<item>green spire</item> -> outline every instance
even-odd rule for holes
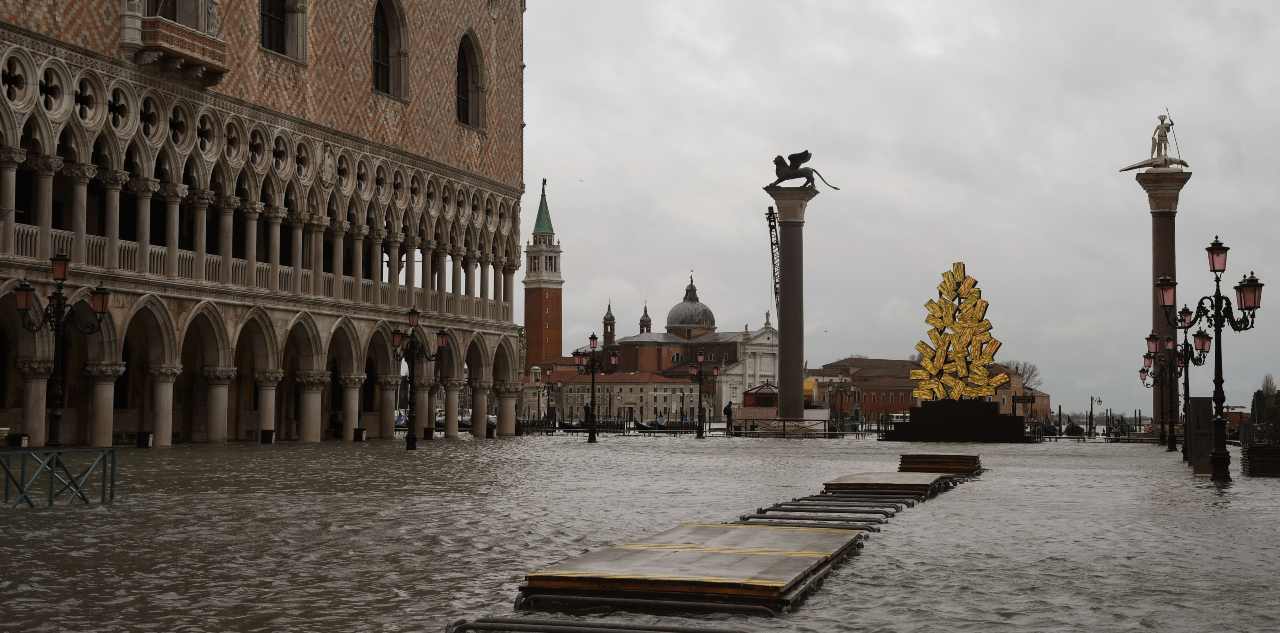
[[[546,193],[546,185],[547,181],[544,177],[542,180],[542,189],[541,198],[533,232],[535,234],[554,234],[547,202]]]

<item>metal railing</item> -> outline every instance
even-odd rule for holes
[[[0,474],[3,478],[3,502],[5,506],[17,506],[56,505],[61,499],[72,505],[77,501],[87,505],[96,502],[108,505],[114,501],[117,477],[117,454],[114,448],[73,449],[55,448],[36,448],[32,449],[0,449]]]

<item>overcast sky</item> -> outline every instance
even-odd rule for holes
[[[964,260],[991,304],[988,316],[1004,345],[997,359],[1038,363],[1054,403],[1069,411],[1087,409],[1091,393],[1116,411],[1151,410],[1151,396],[1135,378],[1150,321],[1151,233],[1145,193],[1122,167],[1146,158],[1156,115],[1170,108],[1181,149],[1194,174],[1182,195],[1177,226],[1179,301],[1212,292],[1203,249],[1216,233],[1231,247],[1228,280],[1252,269],[1268,284],[1257,330],[1226,336],[1228,404],[1246,404],[1265,373],[1279,370],[1280,303],[1278,206],[1280,6],[1271,3],[819,2],[530,0],[525,18],[525,183],[521,229],[526,241],[536,214],[539,180],[546,176],[555,229],[563,247],[565,350],[595,331],[610,297],[620,336],[634,334],[646,298],[657,329],[681,296],[691,270],[722,331],[760,325],[773,303],[765,211],[774,155],[810,149],[813,163],[841,191],[823,190],[810,205],[805,230],[806,357],[810,368],[852,354],[905,359],[925,332],[923,305],[952,261]],[[1192,373],[1192,395],[1211,393],[1211,364]]]

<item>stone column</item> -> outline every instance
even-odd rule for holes
[[[207,439],[208,443],[223,443],[227,442],[228,418],[228,391],[229,385],[236,375],[236,367],[204,367],[203,372],[207,385],[206,421]]]
[[[436,244],[434,240],[429,239],[422,242],[422,285],[426,295],[430,297],[435,285],[434,262],[435,253],[434,251]],[[429,298],[427,306],[431,305]]]
[[[363,254],[364,238],[368,231],[367,226],[362,225],[358,225],[353,228],[353,255],[352,260],[353,268],[352,273],[355,296],[350,298],[356,302],[364,302],[363,289],[363,268],[364,258]]]
[[[15,227],[16,185],[16,170],[18,165],[26,160],[26,152],[20,148],[10,147],[0,147],[0,255],[13,254],[15,247],[14,237]]]
[[[128,183],[129,172],[115,170],[106,173],[101,177],[105,190],[105,203],[106,225],[105,230],[107,242],[106,246],[105,267],[111,270],[119,269],[119,249],[120,193],[124,185]]]
[[[153,410],[152,414],[154,435],[153,442],[153,447],[172,447],[173,431],[173,386],[176,379],[181,373],[181,367],[160,366],[149,369],[153,390]]]
[[[1163,275],[1176,281],[1175,226],[1180,192],[1193,174],[1178,167],[1165,168],[1150,168],[1136,174],[1136,180],[1148,195],[1150,213],[1152,218],[1152,282],[1147,289],[1152,305],[1152,329],[1159,337],[1176,337],[1176,330],[1168,321],[1160,304],[1159,294],[1153,283]],[[1178,415],[1177,410],[1170,410],[1169,402],[1176,401],[1179,386],[1176,380],[1165,380],[1152,388],[1153,402],[1153,420],[1162,424],[1168,421],[1171,432]],[[1174,366],[1175,358],[1173,352],[1163,352],[1170,367]],[[1170,447],[1177,440],[1169,440]]]
[[[487,412],[488,392],[492,387],[492,383],[484,381],[472,382],[472,398],[471,431],[473,438],[484,439],[486,435],[487,423]]]
[[[519,386],[514,384],[503,384],[498,388],[500,404],[497,425],[497,436],[502,437],[508,437],[516,435],[516,404],[520,391]]]
[[[458,415],[459,393],[466,382],[459,380],[450,380],[445,383],[445,405],[444,409],[445,419],[445,437],[449,439],[457,438],[459,436],[458,427]]]
[[[394,439],[396,398],[397,390],[401,379],[399,375],[379,375],[378,380],[379,414],[379,437],[383,439]]]
[[[514,264],[508,264],[503,267],[503,301],[509,304],[513,302],[514,282],[514,276],[516,268]]]
[[[474,251],[466,256],[463,260],[463,264],[465,269],[465,296],[472,297],[476,297],[476,268],[478,260],[477,254]]]
[[[369,255],[370,277],[371,277],[373,298],[369,303],[382,304],[382,295],[381,291],[383,271],[382,260],[382,243],[386,236],[385,230],[375,228],[371,233],[371,239]]]
[[[780,268],[779,361],[778,373],[780,398],[779,416],[783,418],[803,418],[804,342],[803,303],[803,228],[807,203],[817,195],[817,190],[810,187],[785,187],[771,186],[764,189],[774,200],[777,207],[780,227]]]
[[[166,204],[166,234],[165,273],[168,278],[178,278],[179,244],[179,208],[188,191],[188,186],[169,182],[165,187],[163,198]]]
[[[432,384],[429,378],[419,377],[414,385],[414,419],[409,421],[420,439],[430,439],[434,432],[434,413],[432,409],[431,394]],[[425,376],[431,376],[430,372],[425,372]]]
[[[206,277],[207,237],[207,223],[206,218],[208,206],[214,201],[214,193],[209,190],[198,190],[192,197],[192,204],[193,222],[195,226],[193,268],[193,279],[203,281]]]
[[[324,258],[323,244],[325,233],[325,229],[328,223],[327,217],[313,217],[311,223],[311,255],[310,266],[312,274],[310,291],[313,296],[324,296],[323,274]],[[335,286],[339,278],[335,277]]]
[[[37,222],[39,228],[36,257],[46,261],[54,254],[51,250],[52,212],[52,194],[53,176],[63,167],[63,160],[56,156],[40,156],[32,160],[28,159],[37,175],[35,195],[35,202]]]
[[[300,438],[302,442],[313,443],[320,442],[322,438],[321,391],[328,384],[330,377],[328,371],[298,371],[298,382],[302,390],[300,418]]]
[[[342,425],[343,441],[348,442],[353,441],[355,428],[360,427],[360,389],[365,379],[365,375],[346,375],[340,377],[339,381],[343,388],[342,417]]]
[[[71,261],[76,264],[84,264],[86,260],[87,204],[87,184],[96,175],[97,167],[91,164],[71,163],[63,167],[62,172],[73,179],[72,213],[72,228],[74,236],[71,255]]]
[[[92,447],[110,447],[113,443],[114,392],[115,382],[125,372],[125,365],[118,363],[97,363],[85,365],[84,372],[93,382],[91,442]]]
[[[256,272],[258,260],[257,255],[257,224],[264,207],[263,203],[257,202],[245,203],[243,211],[245,222],[244,226],[245,232],[245,247],[246,273],[245,286],[252,288],[257,288]]]
[[[255,373],[255,380],[257,388],[258,400],[259,442],[263,441],[264,436],[263,431],[272,431],[272,443],[274,443],[274,434],[276,418],[276,398],[278,383],[284,378],[284,372],[280,370],[260,370]]]
[[[272,207],[266,215],[269,223],[268,234],[268,255],[270,268],[268,282],[268,289],[273,292],[279,292],[280,260],[281,243],[280,226],[285,216],[285,210],[278,207]]]
[[[503,274],[503,269],[506,263],[506,258],[503,257],[494,259],[493,266],[493,281],[494,285],[492,299],[496,302],[502,302],[504,294],[504,284],[505,280]]]
[[[447,281],[448,274],[446,261],[447,245],[442,245],[436,249],[434,266],[436,281],[435,291],[442,296],[446,294],[448,290]]]
[[[492,259],[486,255],[482,255],[479,259],[479,267],[480,277],[479,292],[478,296],[482,299],[489,299],[493,296],[491,293],[491,281],[490,272],[492,264]]]
[[[462,279],[463,253],[460,249],[451,253],[452,265],[452,283],[450,287],[451,294],[458,296],[462,296]]]
[[[291,224],[292,264],[293,272],[290,291],[296,294],[302,294],[303,290],[304,248],[304,230],[306,223],[301,217],[292,218]]]
[[[53,368],[53,361],[26,359],[19,359],[16,366],[24,379],[24,391],[22,425],[22,431],[28,435],[28,446],[33,448],[44,447],[47,441],[47,409],[46,405],[47,383]]]
[[[135,177],[131,182],[131,187],[135,193],[136,201],[135,211],[136,215],[136,235],[137,245],[135,267],[136,273],[149,274],[150,224],[150,210],[151,198],[160,188],[159,181],[151,178]]]
[[[400,251],[401,237],[401,233],[394,233],[388,236],[388,274],[391,293],[391,300],[388,305],[399,306],[399,292],[400,283],[399,281],[401,266],[399,259]]]
[[[334,277],[334,298],[345,299],[343,295],[344,285],[343,281],[344,273],[344,265],[345,233],[350,228],[350,224],[344,220],[333,224],[332,233],[332,240],[333,246],[331,256],[331,266]]]
[[[233,273],[234,213],[240,202],[238,197],[232,196],[224,196],[218,203],[220,211],[219,240],[221,263],[222,268],[221,273],[223,283],[230,284],[233,278]]]
[[[409,235],[404,239],[405,259],[405,286],[407,287],[408,297],[406,307],[416,307],[417,303],[416,298],[417,268],[416,262],[417,258],[417,242],[416,237]]]

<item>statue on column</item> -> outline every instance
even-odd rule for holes
[[[807,149],[801,152],[790,154],[785,161],[781,155],[774,157],[776,180],[767,187],[774,187],[785,181],[795,179],[804,178],[805,182],[801,186],[809,188],[815,188],[814,176],[816,175],[826,185],[836,190],[840,188],[830,184],[815,168],[801,166],[811,160],[811,154]]]
[[[1168,168],[1189,167],[1188,163],[1178,157],[1170,156],[1167,152],[1169,139],[1173,132],[1172,128],[1174,124],[1170,115],[1158,115],[1158,122],[1151,135],[1150,157],[1146,160],[1134,164],[1121,169],[1121,172],[1144,168]]]

